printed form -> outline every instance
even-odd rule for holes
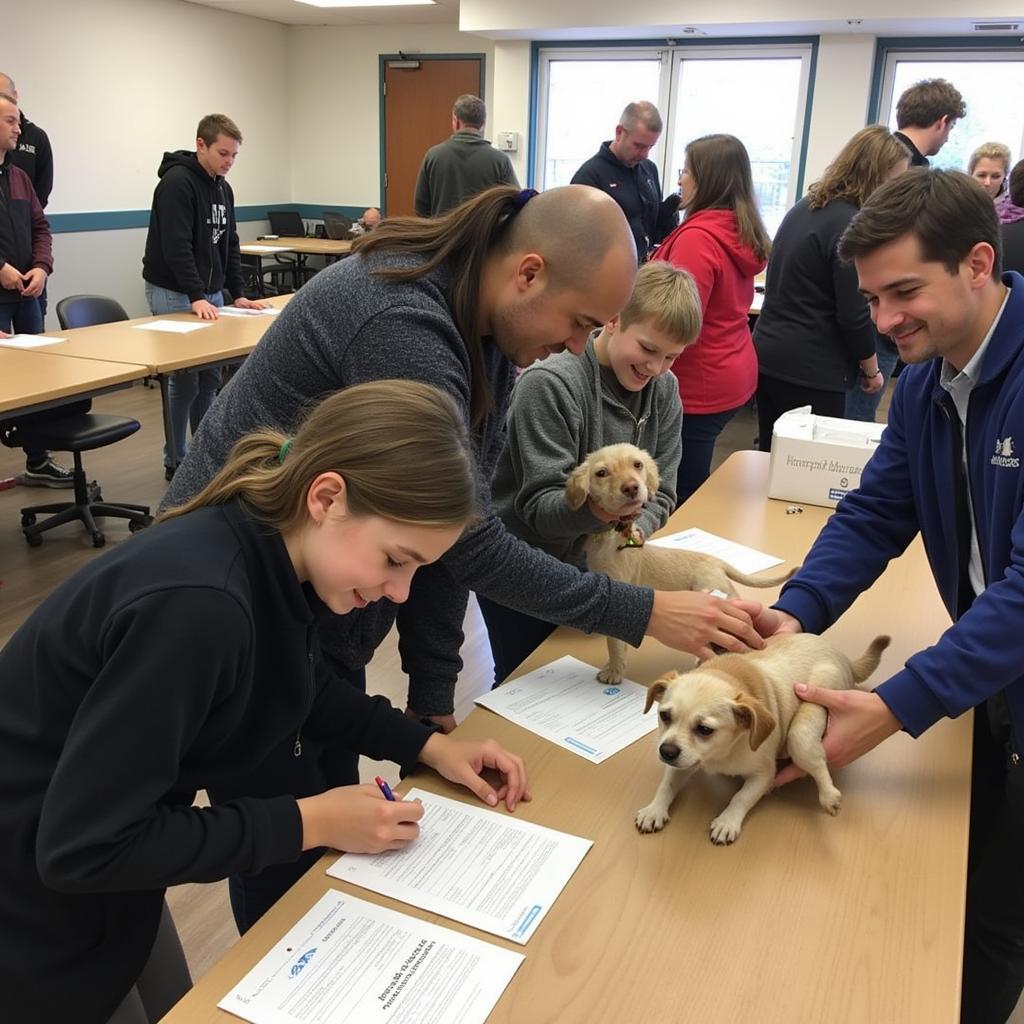
[[[44,337],[34,335],[14,334],[4,338],[0,338],[0,346],[15,348],[28,349],[42,347],[66,341],[65,338]]]
[[[651,732],[656,726],[656,708],[643,713],[647,688],[628,679],[613,685],[597,681],[597,669],[568,655],[534,671],[510,681],[476,699],[476,703],[491,710],[526,729],[594,763],[599,763]]]
[[[331,889],[301,919],[217,1006],[254,1024],[363,1024],[370,1021],[386,1024],[483,1024],[522,961],[523,955]]]
[[[744,573],[754,574],[783,563],[783,559],[734,542],[697,528],[691,528],[684,531],[657,538],[646,542],[651,545],[690,550],[715,556]]]
[[[424,805],[420,836],[406,848],[377,854],[344,854],[327,871],[328,875],[525,945],[590,848],[592,841],[413,788],[403,799],[419,799]]]
[[[163,320],[157,320],[148,323],[133,325],[131,329],[147,330],[174,333],[187,333],[213,326],[213,321],[200,321],[194,322]]]
[[[259,316],[274,316],[280,313],[280,309],[273,307],[267,307],[259,309],[245,307],[225,306],[218,309],[219,316],[226,316],[248,317]]]

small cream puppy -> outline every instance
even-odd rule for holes
[[[717,590],[732,598],[739,596],[732,582],[756,588],[779,586],[796,572],[796,568],[781,576],[764,577],[745,574],[720,559],[703,553],[645,545],[632,524],[621,524],[590,535],[584,543],[588,569],[606,574],[614,579],[663,591]],[[589,499],[610,515],[639,509],[659,487],[658,466],[648,452],[628,443],[607,445],[590,454],[568,477],[565,489],[566,503],[576,511]],[[609,660],[598,673],[598,680],[607,683],[620,683],[625,671],[626,645],[623,641],[608,637]]]
[[[831,779],[822,744],[827,718],[826,708],[797,699],[792,686],[800,681],[830,689],[849,689],[869,678],[891,638],[882,635],[873,640],[865,653],[853,662],[821,637],[810,633],[769,637],[764,650],[741,654],[728,654],[712,658],[686,674],[668,673],[649,687],[645,712],[657,701],[660,732],[658,752],[666,770],[650,804],[636,812],[636,827],[643,833],[660,831],[669,819],[672,800],[696,770],[741,777],[744,781],[724,811],[710,823],[710,839],[717,845],[731,844],[739,837],[746,815],[769,789],[776,774],[776,760],[788,756],[817,782],[820,805],[833,816],[840,810],[841,794]]]

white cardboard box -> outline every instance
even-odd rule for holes
[[[810,405],[784,413],[774,424],[768,497],[829,507],[834,507],[845,494],[858,486],[864,466],[879,443],[885,425],[812,415]]]

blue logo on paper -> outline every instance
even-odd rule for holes
[[[294,978],[298,976],[309,963],[318,950],[316,946],[300,956],[294,965],[290,968],[290,976]]]
[[[603,690],[604,695],[609,696],[614,696],[620,693],[620,687],[610,686]]]
[[[840,501],[848,492],[848,490],[833,488],[829,488],[828,497],[831,500]]]

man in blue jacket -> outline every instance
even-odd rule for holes
[[[829,708],[830,720],[825,746],[832,766],[846,765],[901,729],[916,737],[939,720],[976,707],[962,1021],[1005,1022],[1024,985],[1024,768],[1019,767],[1024,718],[1024,530],[1021,448],[1024,444],[1024,278],[1014,272],[1000,276],[1000,229],[990,198],[966,174],[913,169],[880,188],[861,209],[840,241],[840,256],[853,260],[878,331],[891,337],[908,368],[899,378],[882,442],[863,472],[861,486],[843,500],[777,603],[782,631],[818,633],[830,627],[920,531],[940,594],[954,622],[933,645],[910,658],[904,668],[871,692],[835,693],[797,684],[798,696]],[[776,779],[781,785],[802,773],[790,766]]]

